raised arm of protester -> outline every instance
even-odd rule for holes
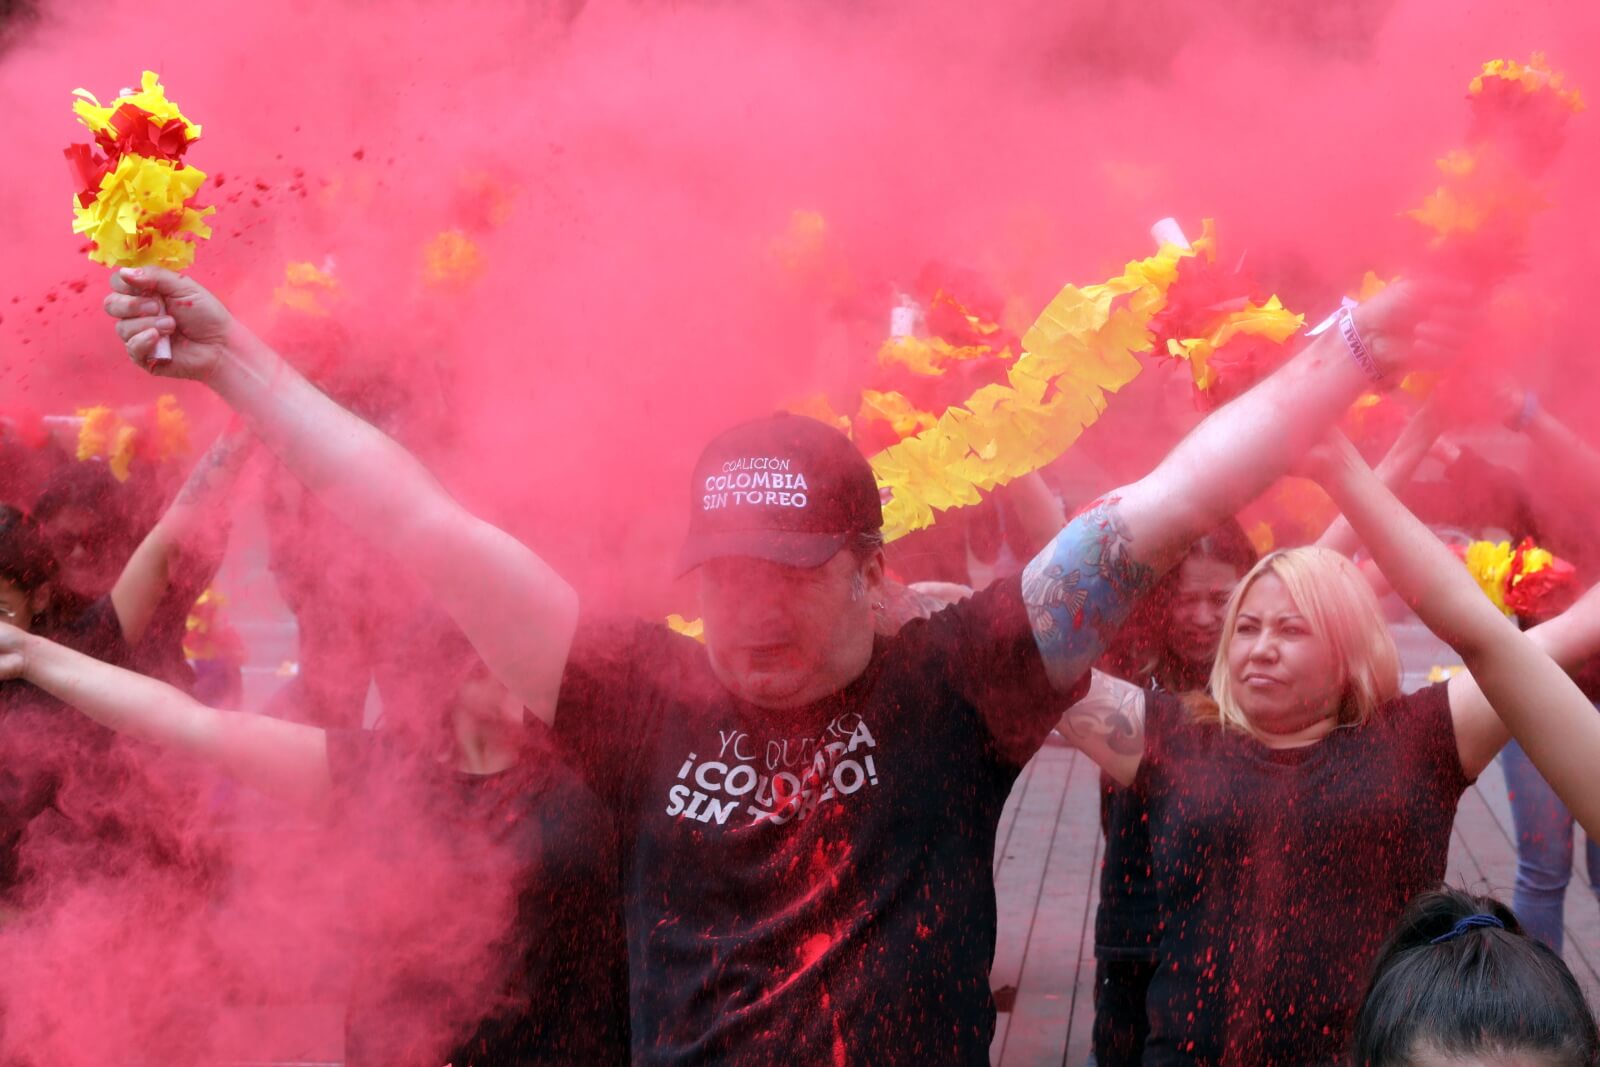
[[[154,374],[202,381],[241,414],[258,437],[347,524],[409,565],[467,635],[487,665],[533,714],[550,723],[577,617],[577,593],[533,552],[505,532],[469,514],[414,457],[389,437],[329,399],[233,317],[215,296],[189,278],[153,267],[114,271],[105,306],[135,363]],[[172,360],[154,361],[157,339],[170,338]],[[164,299],[167,315],[159,316],[156,295]]]
[[[1592,589],[1562,616],[1525,634],[1492,605],[1460,562],[1393,496],[1348,443],[1339,437],[1317,464],[1321,481],[1359,534],[1392,585],[1435,634],[1459,654],[1471,675],[1459,675],[1449,683],[1450,706],[1463,768],[1469,776],[1482,771],[1506,738],[1497,715],[1589,833],[1600,832],[1600,792],[1593,769],[1600,764],[1600,721],[1589,702],[1564,670],[1600,649],[1600,589]]]
[[[1332,425],[1362,391],[1408,360],[1421,363],[1446,359],[1467,335],[1467,294],[1446,286],[1408,282],[1392,286],[1355,310],[1340,328],[1320,334],[1267,379],[1202,422],[1144,479],[1109,494],[1080,514],[1026,567],[1023,585],[1035,635],[1055,687],[1065,693],[1098,658],[1133,605],[1194,541],[1266,488]]]
[[[1430,399],[1414,414],[1375,469],[1375,473],[1391,491],[1398,493],[1408,483],[1439,437],[1441,422],[1436,403]],[[1346,517],[1339,515],[1315,543],[1348,556],[1358,548],[1360,540]]]
[[[1600,452],[1539,404],[1535,394],[1528,390],[1512,390],[1509,395],[1510,414],[1507,420],[1508,427],[1524,434],[1540,449],[1548,462],[1557,457],[1568,477],[1582,483],[1584,497],[1591,501],[1600,502]]]
[[[231,502],[239,477],[255,448],[255,437],[240,425],[225,430],[199,460],[169,507],[131,556],[110,594],[125,641],[132,647],[140,642],[163,599],[180,591],[184,571],[194,576],[182,591],[193,601],[222,561],[231,528]],[[179,607],[187,613],[188,604]]]
[[[193,756],[268,794],[312,809],[327,801],[331,786],[324,730],[249,713],[215,709],[202,704],[166,683],[111,665],[8,625],[0,625],[0,679],[23,678],[114,731]]]
[[[1035,552],[1059,532],[1067,518],[1061,502],[1040,473],[1034,472],[1010,483],[999,490],[999,503],[1008,509],[1020,527],[1015,533],[1027,553]]]

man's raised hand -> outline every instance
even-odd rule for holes
[[[104,308],[116,321],[116,330],[133,362],[154,375],[205,381],[219,361],[236,326],[229,312],[213,294],[187,277],[159,268],[121,268],[111,273],[111,293],[105,297]],[[173,358],[169,361],[152,360],[160,337],[169,337]]]
[[[1367,343],[1380,371],[1386,375],[1396,371],[1448,367],[1478,336],[1481,326],[1481,309],[1485,296],[1480,290],[1466,283],[1440,278],[1400,279],[1359,305],[1353,313],[1357,328]]]

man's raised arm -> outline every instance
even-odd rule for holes
[[[1194,541],[1267,488],[1344,413],[1360,393],[1411,355],[1422,362],[1449,354],[1466,338],[1465,316],[1458,311],[1467,294],[1440,287],[1436,294],[1423,294],[1415,283],[1398,283],[1356,309],[1350,323],[1317,336],[1273,374],[1202,422],[1144,479],[1110,493],[1077,516],[1025,569],[1022,586],[1037,642],[1056,688],[1068,692],[1103,651],[1134,604]],[[1447,298],[1445,303],[1426,305],[1433,295]]]
[[[461,628],[499,679],[537,716],[549,723],[577,617],[577,593],[536,555],[510,535],[466,512],[419,462],[395,441],[327,397],[232,317],[215,296],[190,279],[158,268],[115,271],[105,305],[133,361],[153,374],[202,381],[245,418],[255,433],[311,491],[353,528],[412,568]],[[172,360],[154,362],[156,339],[163,334],[171,338]]]

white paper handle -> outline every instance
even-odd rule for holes
[[[1184,251],[1192,250],[1192,246],[1177,220],[1171,216],[1160,220],[1151,226],[1150,233],[1159,247],[1173,245]]]
[[[890,311],[889,339],[896,340],[915,336],[917,323],[920,313],[920,309],[913,298],[900,294],[897,303]]]
[[[170,363],[173,359],[171,348],[170,337],[166,334],[159,334],[155,348],[150,358],[152,364]],[[163,299],[151,293],[150,298],[155,300],[158,305],[157,317],[164,316],[168,313]]]

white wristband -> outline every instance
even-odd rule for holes
[[[1375,383],[1381,382],[1384,376],[1356,327],[1353,314],[1349,308],[1342,308],[1338,314],[1338,325],[1341,335],[1350,354],[1369,379]]]
[[[1384,377],[1369,349],[1360,335],[1353,318],[1352,310],[1358,306],[1358,302],[1346,296],[1337,310],[1308,332],[1306,336],[1315,337],[1336,324],[1351,356],[1371,381],[1381,383]]]

